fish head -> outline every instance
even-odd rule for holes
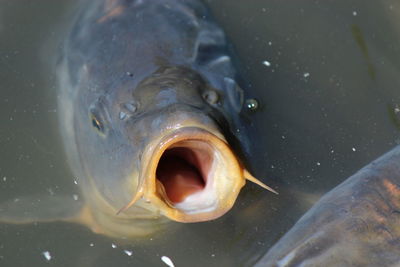
[[[228,211],[233,205],[241,188],[245,183],[242,166],[225,139],[220,125],[223,124],[223,117],[218,108],[219,92],[215,89],[211,88],[200,75],[193,71],[182,67],[169,67],[160,69],[151,76],[143,80],[133,91],[133,97],[138,107],[137,114],[127,121],[125,133],[139,147],[140,161],[138,181],[136,193],[123,209],[125,210],[138,200],[142,199],[158,208],[162,214],[173,220],[183,222],[194,222],[215,219]]]
[[[196,222],[216,219],[228,211],[233,205],[241,188],[244,186],[247,172],[225,138],[223,126],[226,122],[220,108],[221,92],[209,86],[205,80],[196,72],[184,67],[163,67],[135,85],[125,84],[121,90],[113,90],[94,99],[89,109],[89,122],[82,120],[80,127],[90,131],[85,138],[80,138],[81,160],[87,175],[91,178],[91,184],[112,209],[122,216],[128,216],[151,211],[155,219],[161,215],[178,222]]]

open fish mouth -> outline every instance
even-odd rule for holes
[[[243,169],[233,152],[225,140],[204,129],[193,127],[184,127],[165,137],[154,151],[149,164],[147,179],[152,184],[153,191],[144,194],[145,200],[147,195],[158,200],[153,204],[158,206],[164,215],[174,220],[184,222],[193,222],[211,220],[220,217],[232,207],[240,190],[245,184]]]
[[[222,136],[218,136],[204,129],[196,127],[182,127],[165,136],[154,144],[149,144],[142,157],[142,170],[138,192],[133,199],[123,210],[128,208],[140,199],[157,207],[163,215],[173,220],[181,222],[197,222],[215,219],[226,213],[233,205],[240,190],[245,185],[244,170],[230,147]]]
[[[156,171],[156,178],[161,183],[164,188],[167,199],[169,201],[175,206],[188,201],[187,199],[201,194],[208,190],[211,183],[206,183],[212,179],[211,169],[215,160],[213,147],[204,141],[194,140],[184,140],[174,144],[164,151],[159,161]]]

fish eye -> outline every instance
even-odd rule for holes
[[[104,127],[103,125],[97,117],[93,114],[91,114],[91,121],[92,125],[98,132],[103,133],[104,133]]]
[[[106,109],[107,105],[107,101],[106,101],[105,97],[100,97],[97,99],[89,106],[88,115],[89,122],[94,129],[97,133],[104,137],[108,133],[107,124],[109,116]]]
[[[216,91],[212,90],[208,90],[204,92],[202,96],[204,100],[208,102],[210,104],[216,104],[218,102],[219,98],[218,93]]]

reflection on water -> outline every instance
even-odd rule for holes
[[[58,266],[133,266],[166,266],[160,258],[167,255],[177,266],[202,266],[206,265],[233,266],[249,265],[267,251],[276,241],[318,197],[361,167],[399,142],[399,114],[400,96],[398,92],[400,59],[399,44],[400,28],[396,19],[400,13],[400,4],[394,1],[304,1],[253,0],[249,5],[244,1],[208,0],[218,21],[222,24],[236,48],[243,72],[248,81],[247,96],[258,100],[258,111],[246,115],[254,124],[251,139],[257,144],[250,162],[253,173],[281,192],[278,197],[252,185],[245,187],[232,211],[217,221],[195,224],[174,224],[168,232],[144,240],[132,241],[114,240],[91,233],[88,229],[72,224],[58,223],[23,226],[11,225],[0,225],[0,265],[5,266],[41,266],[47,262],[44,252],[48,251],[51,257],[47,264]],[[0,130],[0,202],[24,195],[79,194],[71,173],[66,165],[58,133],[55,81],[54,74],[48,63],[57,60],[57,46],[74,11],[73,1],[8,1],[0,2],[0,85],[2,96],[0,100],[0,117],[3,124]]]

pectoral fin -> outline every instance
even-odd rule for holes
[[[17,198],[4,202],[0,204],[0,223],[21,224],[25,224],[37,222],[69,221],[79,222],[82,216],[83,204],[80,200],[76,200],[71,196],[32,196]]]

